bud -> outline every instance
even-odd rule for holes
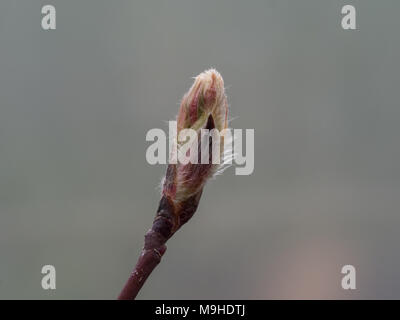
[[[176,206],[193,196],[201,192],[203,187],[207,180],[215,174],[221,164],[212,164],[212,152],[219,152],[220,159],[223,157],[224,149],[223,137],[219,138],[219,149],[213,150],[210,142],[217,143],[207,136],[206,145],[209,152],[209,164],[200,163],[201,158],[202,144],[204,145],[204,138],[201,137],[201,129],[206,129],[211,130],[216,129],[220,132],[227,128],[228,105],[225,93],[223,80],[220,74],[214,69],[210,69],[197,76],[192,86],[184,96],[182,100],[177,118],[177,136],[184,129],[193,129],[197,134],[199,163],[191,163],[183,164],[178,162],[177,164],[169,164],[163,186],[163,195],[169,198]],[[177,147],[179,153],[179,143]]]
[[[169,163],[163,185],[162,194],[157,213],[152,226],[146,234],[144,247],[133,272],[127,282],[118,299],[134,299],[149,275],[160,261],[166,250],[166,243],[182,225],[189,221],[197,209],[204,185],[209,178],[215,174],[221,164],[213,164],[210,160],[208,164],[196,163]],[[215,70],[211,69],[197,76],[193,85],[183,98],[177,118],[177,134],[185,129],[193,129],[197,135],[197,142],[201,137],[201,129],[216,130],[221,131],[227,128],[227,118],[228,106],[222,76]],[[223,134],[218,136],[219,142],[219,148],[213,148],[214,141],[208,136],[205,138],[209,161],[215,153],[219,153],[220,159],[224,152]],[[201,160],[201,153],[203,149],[203,140],[197,146],[197,155]],[[196,148],[189,148],[188,152],[192,151]],[[173,146],[172,154],[176,148]],[[192,143],[191,138],[188,143]]]
[[[211,116],[214,122],[215,127],[220,131],[227,127],[227,115],[228,109],[227,100],[224,89],[224,83],[220,74],[215,69],[210,69],[197,76],[191,88],[183,97],[178,115],[178,132],[185,128],[190,128],[197,131],[204,127],[205,129],[209,117]]]

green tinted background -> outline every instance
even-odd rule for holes
[[[197,213],[192,220],[169,241],[167,253],[141,292],[141,299],[394,298],[400,298],[399,210],[400,206],[399,92],[400,68],[400,1],[352,1],[288,0],[216,1],[50,0],[2,0],[0,4],[0,298],[71,299],[115,299],[133,267],[140,252],[145,231],[150,227],[159,199],[158,185],[166,166],[151,166],[146,161],[146,132],[153,127],[168,129],[165,121],[175,118],[181,96],[190,87],[193,76],[210,67],[216,67],[224,77],[231,109],[232,128],[255,128],[255,170],[251,176],[235,176],[233,167],[207,186]],[[346,31],[341,28],[341,6],[352,3],[357,9],[357,31]],[[52,3],[57,9],[57,30],[41,30],[41,6]],[[341,266],[353,264],[357,270],[357,291],[341,290]],[[46,264],[55,265],[57,272],[57,290],[44,291],[41,287],[41,267]]]

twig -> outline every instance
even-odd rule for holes
[[[146,280],[154,269],[160,262],[163,255],[167,249],[165,244],[170,237],[184,224],[192,217],[196,210],[202,193],[202,189],[198,194],[189,198],[178,207],[170,200],[167,197],[163,196],[160,202],[157,214],[154,220],[152,228],[145,234],[145,243],[140,256],[134,270],[125,285],[118,298],[120,300],[131,300],[135,299]]]

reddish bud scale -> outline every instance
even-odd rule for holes
[[[197,88],[193,99],[190,104],[189,113],[190,119],[190,123],[193,124],[197,121],[198,117],[199,109],[198,111],[199,101],[199,95],[198,88]]]
[[[224,89],[224,83],[220,74],[215,70],[211,69],[204,72],[197,76],[191,88],[184,96],[182,100],[177,118],[177,134],[184,129],[191,129],[195,130],[200,138],[201,129],[217,129],[221,131],[227,127],[228,104]],[[199,192],[207,181],[217,170],[219,166],[218,164],[212,164],[212,147],[210,144],[209,153],[209,164],[193,164],[189,162],[188,164],[169,164],[163,187],[163,195],[168,196],[174,203],[178,204],[193,195]],[[223,153],[223,139],[220,143],[220,157]],[[200,160],[201,158],[201,146],[198,142],[198,154]]]

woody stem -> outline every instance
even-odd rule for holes
[[[123,289],[118,297],[118,300],[131,300],[135,299],[143,285],[154,269],[160,262],[162,257],[166,250],[166,242],[176,231],[192,217],[197,208],[201,196],[202,190],[180,204],[178,209],[168,197],[163,196],[160,202],[157,214],[153,222],[152,228],[146,233],[144,246],[142,252],[134,269],[127,281]]]
[[[118,297],[118,300],[134,300],[146,280],[161,260],[162,255],[166,252],[166,247],[167,246],[163,245],[159,248],[147,249],[144,248],[132,273],[128,279],[123,289]]]

